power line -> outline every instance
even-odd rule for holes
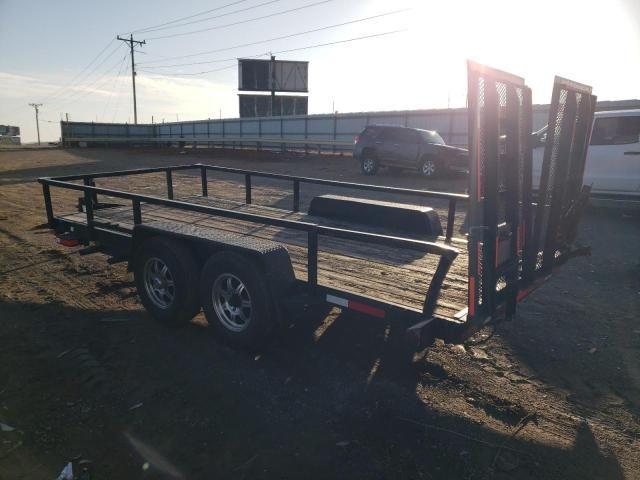
[[[150,55],[154,57],[158,57],[166,60],[171,58],[173,58],[168,56],[150,52],[144,52],[140,50],[136,50],[136,53],[141,53],[145,55]],[[144,63],[142,62],[138,62],[138,64]],[[155,60],[158,61],[163,61],[161,60]]]
[[[400,29],[391,31],[346,39],[307,46],[290,49],[271,52],[273,55],[322,47],[351,42],[368,39],[406,32],[408,29]],[[185,76],[200,75],[224,70],[237,66],[234,64],[219,69],[199,72],[182,73],[180,72],[164,72],[160,73],[156,72],[151,72],[153,73],[170,76]],[[266,53],[253,56],[269,55]]]
[[[118,66],[120,62],[119,58],[116,63],[112,65],[94,78],[90,82],[86,82],[82,84],[75,86],[70,90],[62,96],[49,103],[52,105],[60,105],[64,102],[68,102],[77,100],[77,98],[81,98],[88,93],[91,92],[86,90],[93,86],[104,78],[104,77]]]
[[[73,84],[75,80],[81,76],[115,41],[115,39],[112,39],[86,66],[67,83],[48,95],[40,101],[44,101],[49,99],[56,95],[60,91],[64,90]]]
[[[115,49],[111,51],[108,55],[87,74],[86,77],[87,78],[91,77],[99,68],[121,48],[121,45],[117,45]],[[53,102],[48,102],[51,104],[56,104],[64,100],[68,100],[78,93],[73,90],[82,84],[76,85],[72,88],[74,89],[69,89]],[[71,87],[71,83],[65,87],[67,88]]]
[[[268,1],[255,5],[241,9],[209,17],[202,19],[195,20],[188,22],[148,30],[146,30],[142,33],[146,33],[175,28],[177,28],[197,23],[199,23],[231,15],[255,9],[264,6],[282,1],[283,0],[268,0]]]
[[[166,60],[158,60],[151,62],[140,62],[140,65],[151,63],[158,63],[169,59],[186,58],[206,54],[230,50],[281,40],[318,32],[326,30],[371,20],[405,12],[412,9],[402,9],[393,11],[340,23],[326,26],[318,28],[272,38],[233,46],[199,53],[175,57],[170,57]],[[166,65],[153,65],[144,67],[148,69],[164,68],[217,63],[227,61],[226,58],[221,60],[217,60],[197,62]]]
[[[266,15],[243,20],[227,24],[186,32],[148,38],[148,40],[155,40],[195,34],[198,33],[225,28],[264,19],[269,18],[314,7],[319,5],[328,3],[335,0],[323,0],[318,2],[297,7]]]
[[[116,103],[113,116],[112,123],[114,123],[117,116],[118,111],[120,103],[121,97],[120,98],[120,93],[122,89],[122,83],[120,83],[116,97]],[[124,74],[125,72],[126,74],[128,67],[129,69],[128,64],[125,68]]]
[[[106,71],[92,83],[85,86],[85,90],[91,87],[95,87],[91,90],[86,90],[81,92],[77,92],[74,96],[73,101],[71,98],[66,101],[76,102],[90,94],[95,93],[95,90],[101,90],[104,85],[111,79],[109,78],[104,78],[110,73],[115,70],[119,63],[115,63],[111,68]],[[97,81],[102,80],[99,82]]]
[[[148,72],[154,69],[175,67],[188,66],[208,64],[215,63],[221,63],[236,60],[236,56],[232,58],[218,59],[209,61],[197,62],[177,64],[150,66],[142,66],[141,71],[146,71]],[[140,62],[139,65],[143,65]]]
[[[274,54],[279,54],[316,48],[351,42],[355,41],[368,39],[380,37],[408,31],[407,29],[399,29],[395,30],[386,32],[353,38],[349,39],[330,42],[309,46],[290,49],[277,51],[278,52],[271,52]]]
[[[234,2],[218,7],[184,17],[178,18],[178,19],[155,25],[131,31],[126,33],[142,33],[148,30],[153,28],[160,27],[185,20],[216,11],[238,4],[245,2],[249,0],[239,0]]]
[[[212,62],[206,62],[209,63],[219,63],[233,61],[234,63],[218,69],[201,72],[195,74],[211,73],[224,70],[238,66],[237,65],[237,57],[233,57],[235,58],[230,58],[217,60]],[[269,56],[269,53],[263,53],[255,55],[247,56],[243,56],[243,58],[258,58],[264,56]],[[148,73],[160,75],[164,75],[164,72],[159,72],[141,68],[140,70]],[[176,73],[176,75],[193,75],[190,73]]]
[[[103,83],[99,83],[103,79],[117,67],[120,65],[121,60],[119,58],[118,61],[112,65],[100,75],[95,78],[92,82],[83,85],[84,90],[74,92],[67,98],[63,101],[68,102],[72,101],[74,102],[93,92],[87,89],[96,85],[98,82],[101,87]],[[57,105],[61,103],[63,99],[59,99],[51,104]]]
[[[109,105],[114,94],[116,89],[119,85],[120,76],[126,60],[128,56],[128,54],[123,57],[123,58],[115,80],[113,88],[108,98],[104,108],[103,109],[102,118],[104,118]]]
[[[153,72],[147,72],[149,73],[153,73],[157,75],[161,75],[184,76],[191,76],[200,75],[208,73],[212,73],[221,71],[237,67],[237,63],[233,63],[233,64],[217,69],[199,72],[187,73],[173,72],[175,73]],[[260,56],[265,55],[264,53]]]

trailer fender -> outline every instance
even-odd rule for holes
[[[272,241],[230,233],[205,229],[190,225],[160,222],[150,222],[135,226],[133,232],[131,254],[128,264],[128,271],[132,269],[135,256],[146,240],[152,237],[160,236],[178,239],[187,244],[195,256],[200,269],[210,256],[220,251],[230,251],[253,258],[265,277],[271,293],[275,301],[277,311],[276,315],[280,323],[283,319],[280,305],[281,299],[290,292],[296,281],[294,272],[288,251],[284,245]]]

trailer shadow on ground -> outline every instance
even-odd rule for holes
[[[637,252],[637,240],[640,236],[640,216],[591,208],[583,220],[579,238],[591,248],[591,256],[576,259],[563,266],[546,285],[519,306],[519,319],[500,328],[502,335],[511,355],[523,363],[547,383],[552,383],[568,392],[569,399],[595,409],[604,409],[623,404],[636,415],[640,415],[640,332],[636,317],[640,309],[640,258]]]
[[[37,471],[78,455],[91,459],[95,478],[137,478],[145,460],[171,478],[210,478],[215,471],[217,478],[361,478],[384,477],[407,478],[625,478],[615,455],[601,451],[588,423],[579,423],[570,448],[563,448],[497,430],[470,417],[455,415],[422,399],[416,392],[436,385],[441,394],[460,396],[465,389],[446,367],[426,356],[416,362],[402,347],[403,328],[354,314],[310,307],[294,327],[262,353],[236,351],[215,342],[201,325],[177,330],[158,327],[142,311],[90,311],[74,309],[59,303],[35,304],[2,301],[0,307],[3,313],[2,336],[12,349],[3,349],[0,373],[7,380],[0,394],[0,402],[5,408],[2,420],[17,425],[21,447],[0,457],[0,471]],[[32,465],[24,460],[38,458]]]

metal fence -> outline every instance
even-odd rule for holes
[[[61,122],[62,140],[65,145],[141,144],[219,146],[233,148],[282,149],[301,149],[306,151],[343,152],[352,150],[354,137],[370,124],[381,124],[400,125],[438,131],[448,144],[462,146],[467,145],[467,108],[443,109],[327,114],[283,117],[228,119],[176,122],[157,124],[124,124],[69,122]],[[547,124],[549,105],[534,105],[533,110],[533,129],[537,130]],[[630,108],[640,108],[640,101],[621,101],[617,102],[602,102],[601,109]]]

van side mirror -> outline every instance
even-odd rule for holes
[[[543,146],[546,142],[547,136],[547,132],[542,133],[544,134],[532,134],[532,145],[535,149],[535,147]]]
[[[534,148],[540,146],[542,143],[540,139],[540,136],[535,133],[532,133],[531,136],[531,141],[530,139],[531,147]]]

